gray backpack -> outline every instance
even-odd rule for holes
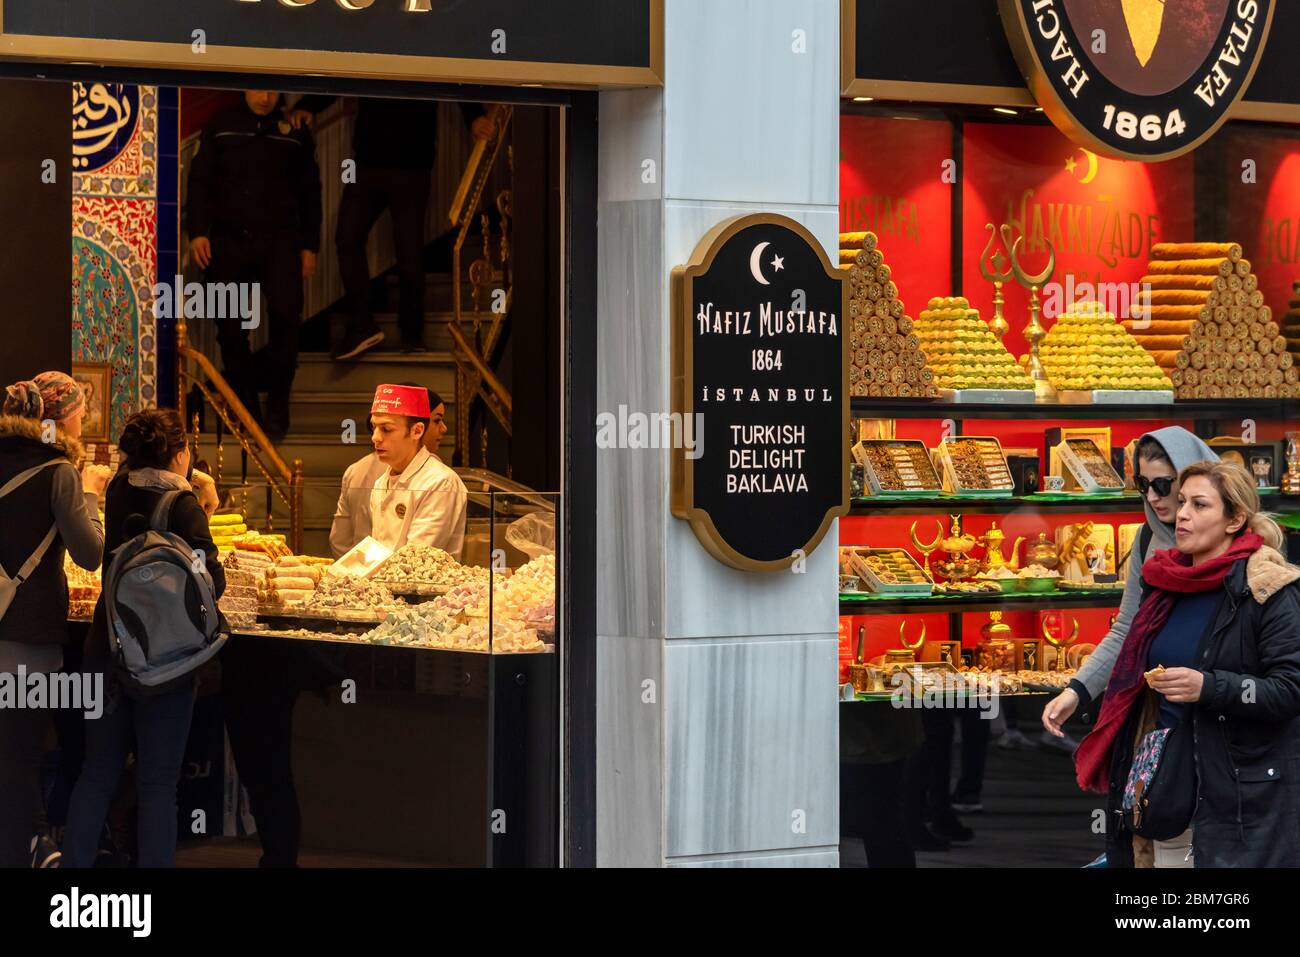
[[[11,579],[0,566],[0,618],[2,618],[14,599],[18,588],[36,569],[53,543],[58,533],[57,521],[52,524],[45,537],[35,550]],[[47,467],[55,466],[65,461],[64,459],[53,459],[21,472],[0,488],[0,498],[3,498]]]
[[[110,643],[119,678],[128,689],[143,695],[162,693],[216,655],[227,640],[212,581],[203,553],[192,548],[181,536],[168,531],[171,508],[181,492],[172,489],[161,497],[150,519],[150,527],[115,549],[104,584],[104,603]]]

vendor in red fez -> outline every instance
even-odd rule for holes
[[[416,386],[383,384],[377,387],[371,411],[372,437],[375,458],[384,466],[370,494],[371,537],[395,550],[412,541],[438,547],[459,560],[462,552],[466,517],[467,491],[457,474],[429,452],[424,443],[433,419],[442,434],[446,428],[441,423],[446,408],[441,404],[431,409],[428,389]]]

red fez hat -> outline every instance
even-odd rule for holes
[[[407,416],[415,418],[428,419],[431,414],[427,388],[392,384],[382,384],[377,387],[371,410],[371,414],[387,414]]]

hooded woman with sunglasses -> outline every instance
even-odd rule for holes
[[[1167,427],[1142,435],[1136,444],[1134,460],[1136,474],[1135,483],[1145,499],[1146,526],[1135,540],[1127,566],[1124,594],[1114,624],[1065,690],[1050,701],[1043,711],[1042,722],[1051,735],[1065,737],[1061,726],[1080,708],[1087,705],[1104,690],[1141,602],[1143,581],[1141,570],[1147,559],[1157,552],[1175,547],[1175,526],[1178,508],[1178,476],[1183,469],[1198,462],[1218,462],[1217,454],[1201,439],[1181,427]]]

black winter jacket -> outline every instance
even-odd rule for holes
[[[191,237],[262,237],[290,231],[298,238],[300,249],[316,252],[319,248],[322,216],[321,181],[312,138],[308,129],[291,130],[278,110],[263,118],[252,112],[244,102],[215,116],[202,131],[199,149],[190,167],[187,197],[188,232]]]
[[[1224,600],[1203,634],[1195,654],[1205,676],[1201,698],[1191,709],[1198,780],[1198,798],[1192,823],[1194,864],[1198,867],[1300,867],[1300,583],[1300,572],[1281,563],[1280,555],[1267,549],[1278,561],[1269,563],[1267,553],[1235,563],[1224,581]],[[1133,866],[1132,833],[1122,828],[1121,802],[1131,762],[1139,709],[1135,708],[1116,745],[1112,761],[1107,834],[1108,864],[1113,867]]]

